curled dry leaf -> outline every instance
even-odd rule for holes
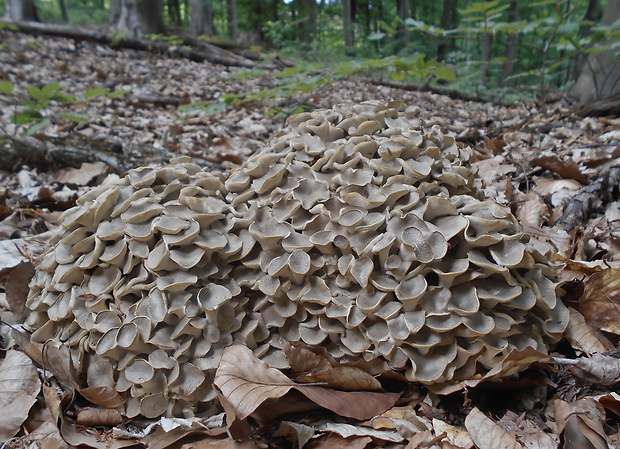
[[[335,433],[344,438],[357,437],[362,437],[366,436],[371,437],[375,440],[379,440],[387,442],[403,442],[403,437],[396,432],[388,430],[379,430],[372,428],[359,425],[354,425],[343,423],[323,422],[315,425],[314,427],[321,432],[326,432]]]
[[[612,410],[615,414],[620,416],[620,394],[615,392],[611,392],[611,393],[597,397],[598,402],[607,410]]]
[[[617,334],[620,334],[620,269],[616,268],[608,268],[604,270],[593,274],[585,281],[585,291],[578,308],[585,318],[587,323],[601,330]]]
[[[78,389],[77,376],[70,357],[69,348],[63,345],[57,347],[51,343],[44,344],[32,342],[28,336],[14,328],[12,335],[23,352],[27,355],[40,367],[52,372],[57,381],[66,387],[72,389]]]
[[[370,391],[380,391],[382,388],[381,383],[370,374],[356,367],[343,366],[331,368],[325,371],[296,378],[296,381],[303,383],[324,383],[329,387],[341,390],[350,391],[357,391],[361,390]]]
[[[605,419],[605,414],[601,405],[591,398],[584,398],[571,403],[555,398],[550,404],[557,427],[558,434],[562,435],[564,442],[564,447],[569,448],[581,448],[608,449],[609,447],[606,435],[603,426]]]
[[[602,354],[595,354],[590,358],[582,357],[578,359],[576,365],[572,368],[572,372],[579,378],[587,382],[602,385],[614,385],[620,382],[620,359],[610,356]]]
[[[110,409],[92,408],[88,407],[80,410],[77,415],[76,424],[87,426],[113,426],[121,424],[123,421],[122,415],[116,410]]]
[[[523,446],[516,440],[515,436],[505,430],[492,420],[484,415],[484,413],[475,407],[468,415],[465,420],[465,426],[476,446],[480,449],[523,449]]]
[[[523,202],[517,210],[517,218],[524,226],[526,225],[535,228],[537,228],[547,219],[549,211],[547,206],[541,197],[537,194],[533,192],[529,192],[521,196],[520,200]]]
[[[12,313],[17,322],[23,322],[30,312],[25,305],[29,290],[29,283],[35,272],[34,265],[30,262],[23,262],[12,270],[8,277],[6,287],[6,299],[10,307]]]
[[[545,432],[533,421],[518,415],[514,412],[508,411],[501,420],[500,423],[505,430],[513,432],[516,436],[519,442],[523,444],[526,448],[547,449],[558,449],[559,437]]]
[[[295,383],[282,373],[256,358],[252,351],[244,346],[237,345],[227,348],[224,352],[214,380],[214,384],[222,395],[234,409],[236,416],[242,420],[246,418],[256,411],[260,405],[269,399],[280,398],[294,388],[316,404],[341,416],[362,420],[369,419],[392,407],[399,397],[399,393],[348,392]]]
[[[471,449],[474,447],[474,443],[468,432],[438,419],[433,419],[432,423],[435,435],[445,434],[445,441],[451,445],[455,449]]]
[[[580,351],[588,355],[599,353],[603,353],[608,351],[614,349],[614,344],[597,329],[587,323],[582,314],[573,308],[569,308],[569,322],[565,336],[575,350]]]
[[[564,178],[574,179],[584,185],[588,185],[589,181],[581,172],[577,163],[570,159],[566,160],[562,160],[555,156],[548,157],[543,157],[531,160],[532,165],[538,166],[558,174]]]
[[[394,407],[388,410],[379,416],[373,418],[370,422],[371,426],[375,429],[384,429],[395,430],[405,439],[410,440],[415,434],[432,429],[431,421],[417,414],[411,405],[405,407]]]
[[[328,434],[317,441],[312,445],[312,449],[364,449],[372,442],[372,438],[368,437],[358,437],[344,438],[336,434]]]
[[[28,416],[31,408],[35,402],[41,386],[36,367],[26,355],[16,350],[9,350],[0,364],[0,441],[5,441],[15,436]]]
[[[328,359],[327,357],[309,349],[299,344],[286,342],[284,346],[283,350],[291,367],[291,370],[296,373],[313,373],[313,374],[327,370],[333,367],[332,363]]]

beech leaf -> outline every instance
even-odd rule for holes
[[[41,384],[36,368],[27,355],[15,350],[9,350],[0,364],[0,441],[7,441],[16,435],[27,418],[41,388]]]
[[[602,332],[594,327],[586,323],[584,316],[573,308],[569,308],[569,323],[565,334],[566,338],[570,343],[573,348],[586,354],[591,355],[595,353],[603,353],[608,351],[614,349],[614,346],[608,338],[604,336]]]
[[[587,323],[601,330],[617,334],[620,334],[620,269],[616,268],[609,268],[593,274],[585,281],[585,291],[578,308],[584,316]]]
[[[465,426],[476,446],[480,449],[523,449],[523,446],[518,442],[514,436],[505,430],[492,420],[484,415],[484,413],[475,407],[468,415],[465,420]]]
[[[397,393],[355,392],[334,390],[310,385],[296,384],[281,372],[268,366],[265,362],[258,360],[250,349],[244,346],[237,345],[227,348],[224,352],[214,380],[214,384],[222,395],[234,409],[237,418],[243,420],[256,411],[258,407],[268,399],[280,398],[293,389],[297,390],[317,405],[332,411],[341,416],[362,420],[369,419],[383,412],[393,406],[401,395]]]
[[[25,305],[29,290],[29,283],[35,272],[34,265],[30,262],[25,262],[20,264],[11,271],[8,277],[6,285],[6,299],[15,318],[18,322],[23,322],[30,312]]]

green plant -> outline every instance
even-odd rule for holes
[[[52,116],[78,123],[88,121],[91,117],[83,114],[66,112],[54,114],[52,107],[55,103],[66,104],[72,104],[78,102],[85,102],[102,95],[111,98],[116,98],[129,92],[124,90],[110,91],[102,87],[90,89],[78,98],[62,91],[58,82],[39,87],[32,85],[26,87],[28,96],[24,98],[15,94],[15,85],[3,79],[0,83],[0,92],[9,98],[4,102],[15,107],[11,120],[15,125],[23,127],[22,134],[29,135],[41,132],[52,123]]]

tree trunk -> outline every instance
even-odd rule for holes
[[[148,34],[159,34],[164,32],[164,27],[162,15],[163,11],[163,0],[121,0],[121,8],[119,20],[117,24],[117,29],[127,33],[131,36],[136,36]]]
[[[518,33],[513,33],[508,36],[506,47],[506,61],[503,67],[502,73],[500,77],[499,84],[501,86],[505,85],[507,79],[513,74],[518,40]],[[508,12],[509,17],[508,18],[509,22],[519,22],[519,0],[511,0]]]
[[[110,0],[109,13],[109,19],[108,23],[115,26],[119,23],[121,11],[121,0]]]
[[[397,35],[403,46],[407,45],[409,41],[410,35],[410,31],[408,25],[404,21],[410,16],[409,9],[409,0],[397,0],[397,13],[400,19],[398,27]]]
[[[443,7],[441,21],[440,26],[445,30],[453,28],[455,24],[456,10],[456,0],[443,0]],[[437,61],[443,61],[447,53],[449,42],[448,37],[440,38],[439,44],[437,50]]]
[[[8,18],[15,21],[40,21],[34,0],[7,0],[6,5],[6,9]]]
[[[236,0],[228,0],[228,10],[229,32],[229,36],[232,41],[236,42],[238,38],[238,26],[237,5]]]
[[[68,14],[66,5],[65,0],[58,0],[58,4],[61,11],[61,13],[62,21],[66,23],[67,21],[68,23]]]
[[[584,38],[590,35],[592,26],[589,22],[598,22],[601,18],[601,8],[599,0],[589,0],[588,7],[584,16],[585,24],[580,27],[579,37]],[[587,60],[588,55],[583,53],[578,53],[574,59],[573,80],[577,80],[583,67]]]
[[[343,0],[343,27],[345,46],[345,53],[350,56],[354,54],[354,36],[352,22],[352,5],[351,0]]]
[[[317,8],[316,0],[296,0],[297,9],[299,14],[299,19],[301,20],[299,32],[300,32],[301,41],[307,44],[313,42],[316,32]]]
[[[492,40],[492,34],[486,32],[481,35],[481,58],[480,71],[479,84],[483,86],[487,83],[490,73],[491,48]]]
[[[190,34],[197,36],[202,35],[213,36],[217,35],[214,25],[213,18],[213,11],[211,7],[210,0],[191,0],[190,28],[189,29]]]
[[[169,20],[177,26],[182,26],[182,21],[181,17],[179,0],[168,0],[167,5],[168,3],[168,8],[167,8]]]
[[[609,97],[615,97],[620,91],[620,62],[616,56],[614,49],[610,49],[600,54],[593,54],[589,55],[586,63],[571,93],[582,104],[592,101]],[[608,26],[620,19],[620,0],[609,0],[600,24]],[[612,44],[612,42],[607,42],[607,44]]]

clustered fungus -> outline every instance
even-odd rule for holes
[[[556,268],[550,261],[550,249],[529,239],[508,209],[482,197],[481,182],[470,165],[472,150],[419,118],[419,109],[396,102],[382,104],[373,102],[305,113],[290,118],[287,127],[229,176],[209,173],[182,156],[163,168],[139,168],[122,178],[112,176],[77,201],[78,205],[65,213],[51,251],[44,257],[32,282],[27,306],[33,311],[27,322],[34,341],[68,344],[76,369],[88,387],[113,387],[124,397],[127,416],[192,415],[200,403],[207,404],[215,398],[211,382],[223,350],[234,343],[245,344],[274,367],[286,368],[283,341],[301,341],[311,347],[324,347],[338,361],[383,359],[412,381],[429,384],[464,379],[489,371],[513,348],[533,347],[543,352],[560,339],[568,320],[567,308],[556,298]]]

